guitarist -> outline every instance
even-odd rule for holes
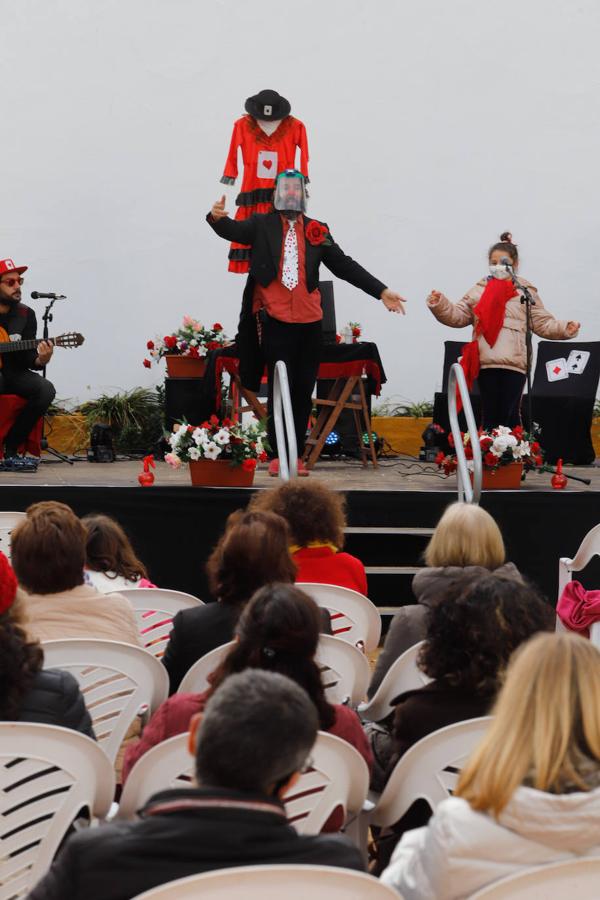
[[[21,411],[4,440],[5,459],[17,458],[17,449],[25,440],[39,418],[44,415],[55,396],[55,389],[52,383],[31,369],[41,369],[51,360],[54,346],[49,342],[40,341],[35,350],[27,350],[4,354],[0,371],[0,394],[15,394],[25,399],[28,403]],[[36,338],[37,324],[34,311],[21,302],[21,287],[27,266],[16,266],[11,259],[2,259],[0,263],[0,325],[12,340],[28,340]]]

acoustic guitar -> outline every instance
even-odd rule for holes
[[[11,341],[7,332],[4,328],[0,326],[0,369],[3,365],[3,357],[5,353],[36,349],[43,338],[36,338],[32,339]],[[85,339],[80,333],[73,332],[69,332],[55,337],[48,338],[47,341],[57,347],[70,348],[75,348],[81,346]]]

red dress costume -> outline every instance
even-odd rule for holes
[[[276,130],[269,135],[264,132],[253,116],[246,115],[235,121],[228,155],[221,183],[233,186],[238,174],[238,148],[241,148],[244,169],[241,190],[236,199],[236,220],[245,220],[255,213],[269,213],[273,211],[272,199],[276,176],[286,169],[295,168],[296,149],[300,149],[300,170],[308,181],[308,146],[305,126],[300,120],[290,115],[282,119]],[[246,274],[249,269],[250,247],[232,242],[229,253],[229,271]]]

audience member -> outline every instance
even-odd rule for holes
[[[489,730],[463,770],[454,796],[440,803],[428,826],[404,835],[381,879],[409,900],[458,900],[504,877],[536,866],[600,855],[600,652],[586,639],[570,634],[538,635],[515,654],[493,712],[494,717]]]
[[[245,605],[256,590],[266,584],[277,582],[293,583],[296,570],[289,553],[289,533],[285,520],[271,512],[238,511],[229,516],[224,533],[209,558],[206,568],[211,592],[216,602],[178,612],[173,620],[173,627],[163,660],[169,676],[171,693],[177,690],[182,679],[193,663],[210,651],[232,639],[237,621]]]
[[[514,564],[506,561],[505,547],[500,530],[492,517],[478,505],[457,502],[449,505],[437,525],[424,554],[426,566],[413,577],[412,588],[418,604],[404,606],[395,614],[392,620],[368,690],[369,697],[373,696],[391,665],[405,651],[425,638],[425,620],[428,607],[440,602],[453,590],[453,583],[465,574],[482,577],[491,571],[517,581],[523,581]]]
[[[250,668],[258,668],[286,675],[306,690],[318,712],[319,728],[348,741],[361,753],[370,767],[372,760],[370,748],[356,713],[349,706],[329,704],[325,696],[319,667],[315,661],[321,625],[321,613],[314,601],[293,585],[285,584],[267,585],[256,593],[241,615],[236,630],[237,640],[221,664],[211,676],[211,688],[200,694],[186,693],[173,695],[159,707],[144,730],[140,741],[129,748],[126,754],[123,773],[125,780],[135,762],[154,745],[176,734],[186,731],[193,715],[203,709],[212,693],[230,676]],[[274,515],[266,513],[251,513],[250,515]]]
[[[251,864],[317,864],[363,870],[360,852],[344,837],[299,835],[287,821],[281,799],[307,763],[319,723],[318,710],[305,692],[289,679],[275,673],[250,670],[228,678],[209,700],[199,727],[195,749],[193,731],[190,740],[190,750],[195,753],[197,787],[162,791],[151,798],[140,812],[141,820],[85,830],[68,840],[47,874],[29,896],[35,900],[126,900],[167,881],[211,870]]]
[[[86,560],[86,531],[82,523],[67,505],[53,501],[35,503],[27,509],[27,517],[14,528],[11,535],[12,562],[19,582],[25,591],[24,601],[28,635],[41,641],[76,637],[114,640],[134,644],[140,643],[134,612],[127,600],[119,594],[103,595],[92,586],[84,584],[84,568]]]
[[[86,566],[84,572],[85,581],[103,594],[123,589],[155,587],[149,580],[146,566],[138,559],[127,535],[119,523],[109,516],[100,514],[91,514],[81,518],[87,534],[86,549]]]
[[[272,490],[257,492],[250,502],[250,508],[256,510],[269,510],[283,517],[288,523],[292,538],[291,552],[298,569],[296,577],[297,582],[311,582],[337,585],[351,589],[367,595],[367,581],[364,566],[360,560],[342,550],[345,540],[344,530],[346,526],[345,501],[343,494],[331,490],[319,481],[303,482],[293,479]]]
[[[20,721],[54,725],[74,729],[94,739],[92,724],[77,682],[69,673],[53,669],[43,669],[44,655],[39,643],[28,639],[23,628],[23,604],[18,592],[16,576],[4,554],[0,552],[0,721]]]

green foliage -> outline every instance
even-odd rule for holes
[[[88,429],[97,423],[103,423],[111,426],[117,451],[134,451],[149,452],[164,434],[164,389],[162,385],[154,389],[138,387],[128,391],[111,395],[104,394],[95,400],[87,401],[79,407],[78,412],[85,415]]]
[[[373,405],[372,412],[372,416],[395,417],[410,417],[419,418],[423,417],[428,418],[433,416],[433,403],[429,401],[425,400],[417,402],[412,402],[400,399],[400,402],[396,402],[393,397],[389,399]]]

